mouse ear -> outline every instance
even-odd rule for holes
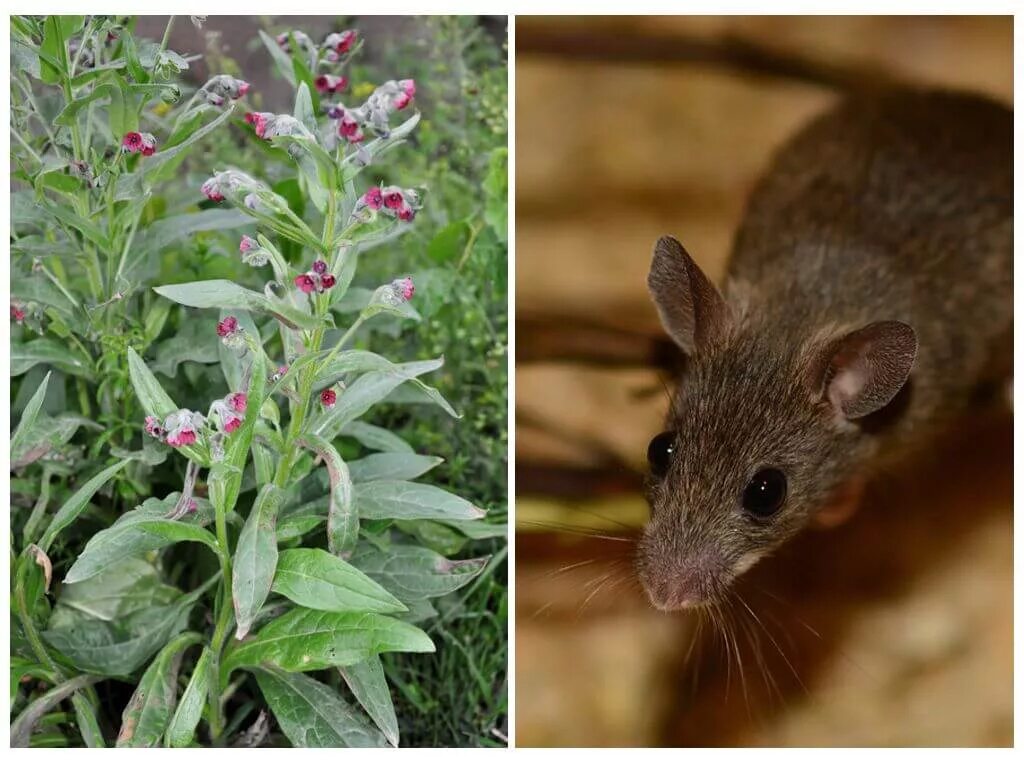
[[[882,321],[867,325],[840,338],[826,348],[819,367],[821,392],[845,419],[858,419],[873,413],[888,404],[904,386],[913,365],[917,350],[917,338],[912,326],[896,321]]]
[[[723,333],[729,321],[729,311],[722,296],[676,239],[665,235],[657,241],[648,278],[648,287],[658,311],[663,326],[673,340],[687,355],[694,355]]]

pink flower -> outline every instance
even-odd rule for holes
[[[294,280],[295,285],[304,293],[311,293],[316,287],[313,277],[308,273],[300,275],[298,275]]]
[[[205,424],[205,419],[201,414],[185,409],[181,409],[172,413],[164,420],[163,427],[167,435],[166,443],[174,447],[180,447],[194,444],[197,440],[197,431]]]
[[[246,81],[239,80],[237,83],[239,97],[243,97],[249,92],[251,85]]]
[[[330,289],[335,285],[336,281],[335,277],[330,274],[324,274],[320,279],[322,290]]]
[[[334,406],[338,397],[333,389],[325,389],[320,394],[320,402],[326,409]]]
[[[257,137],[264,138],[268,120],[273,117],[273,113],[259,112],[249,112],[244,115],[245,122],[253,126]]]
[[[260,247],[257,241],[247,235],[243,235],[240,242],[239,247],[240,253],[245,253]]]
[[[415,287],[411,276],[394,280],[391,284],[396,293],[403,301],[409,301],[413,296],[415,292]]]
[[[347,137],[349,142],[355,144],[362,142],[364,140],[365,136],[362,130],[360,129],[353,134]]]
[[[360,132],[360,125],[346,110],[340,119],[338,127],[338,132],[340,136],[350,139]]]
[[[245,395],[241,393],[235,393],[222,400],[216,400],[210,405],[217,416],[224,432],[230,434],[241,426],[243,421],[244,408],[240,410],[233,406],[232,401],[240,395],[244,400]]]
[[[219,202],[225,199],[221,191],[216,178],[210,178],[204,182],[201,188],[202,193],[210,200],[215,202]]]
[[[404,204],[398,211],[397,216],[399,220],[408,222],[413,220],[415,216],[415,212],[408,204]]]
[[[23,321],[26,315],[25,310],[13,303],[10,306],[11,319],[19,323]]]
[[[348,79],[344,76],[339,76],[323,74],[317,77],[314,82],[316,89],[321,93],[335,93],[341,91],[347,87],[348,83]]]
[[[236,316],[227,316],[217,324],[217,335],[222,338],[226,337],[237,332],[238,330],[238,322]]]
[[[397,84],[404,94],[411,99],[416,95],[416,85],[414,79],[405,79],[403,80],[399,80]]]
[[[313,272],[319,275],[323,275],[327,270],[327,264],[322,260],[318,259],[313,262],[312,267]]]
[[[363,203],[372,210],[378,210],[383,203],[383,198],[380,187],[375,186],[368,189],[363,196]]]
[[[194,512],[198,510],[198,505],[195,499],[189,499],[188,504],[188,512]]]
[[[245,414],[247,407],[247,394],[242,392],[237,392],[229,395],[227,399],[227,402],[230,407],[237,412]]]
[[[125,134],[122,141],[122,147],[126,152],[135,153],[142,151],[143,147],[143,138],[141,133],[133,131]]]
[[[401,191],[398,187],[390,186],[382,190],[383,200],[385,207],[395,210],[400,209],[404,203],[404,199]]]
[[[358,34],[357,30],[345,30],[339,33],[332,33],[327,36],[324,41],[324,47],[332,50],[338,55],[346,53],[351,49],[357,38]]]
[[[156,150],[156,141],[154,135],[147,133],[141,134],[142,142],[141,153],[145,156],[150,156],[154,154]]]
[[[146,433],[155,438],[162,439],[164,432],[161,422],[157,418],[150,416],[145,416],[145,429]]]

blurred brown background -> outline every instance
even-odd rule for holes
[[[886,77],[968,88],[1012,101],[1012,18],[788,17],[557,18],[519,16],[516,35],[517,294],[517,745],[1008,745],[1012,743],[1012,428],[1006,417],[980,418],[895,475],[877,480],[856,519],[833,531],[810,531],[742,579],[741,590],[757,616],[736,616],[730,654],[714,631],[696,636],[693,617],[657,613],[647,606],[630,573],[631,536],[647,517],[639,486],[647,442],[659,430],[666,406],[664,348],[644,284],[652,246],[659,234],[675,233],[710,276],[719,279],[747,192],[777,146],[838,96],[834,84],[848,77]]]

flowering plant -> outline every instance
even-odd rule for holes
[[[137,423],[144,443],[92,477],[58,510],[41,536],[28,526],[17,572],[17,604],[30,672],[56,686],[24,709],[12,725],[12,739],[24,744],[47,710],[70,696],[82,741],[92,746],[106,741],[96,716],[98,684],[106,680],[131,681],[134,688],[117,729],[118,746],[256,743],[266,737],[268,711],[294,746],[381,746],[399,743],[398,725],[380,655],[393,652],[429,653],[435,646],[420,624],[436,615],[431,602],[476,578],[488,558],[452,560],[437,552],[439,539],[504,537],[506,526],[486,522],[484,510],[449,492],[418,480],[442,459],[417,454],[402,438],[363,419],[379,402],[419,400],[459,416],[439,391],[419,379],[442,365],[442,358],[395,363],[354,343],[367,340],[381,321],[406,325],[418,322],[413,279],[401,274],[372,290],[353,286],[359,259],[377,244],[403,237],[427,202],[422,190],[380,181],[381,161],[412,134],[420,118],[412,108],[417,86],[410,80],[387,81],[360,104],[320,103],[319,96],[338,97],[347,87],[342,70],[363,42],[355,31],[331,33],[319,46],[301,32],[261,36],[296,95],[290,114],[250,110],[239,121],[251,143],[266,142],[271,156],[296,175],[305,214],[272,182],[231,166],[215,166],[193,192],[207,221],[245,222],[236,253],[253,289],[233,280],[217,279],[158,285],[154,293],[192,312],[206,325],[222,375],[201,402],[177,403],[132,342],[125,346],[130,393],[141,409]],[[180,492],[147,499],[90,538],[82,551],[70,554],[55,606],[47,597],[60,532],[77,521],[99,489],[132,464],[171,454],[181,456]],[[197,89],[174,123],[192,125],[211,109],[232,115],[237,100],[256,98],[248,82],[222,74]],[[132,125],[120,135],[118,163],[158,161],[160,140]],[[208,552],[207,565],[192,576],[194,588],[184,593],[163,578],[183,547]],[[25,409],[11,449],[33,430],[50,384],[47,377]],[[248,706],[231,706],[239,690],[247,691]],[[179,673],[188,662],[187,682],[179,693]]]

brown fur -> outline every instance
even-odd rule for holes
[[[653,602],[667,608],[716,599],[730,584],[738,561],[773,550],[802,527],[840,488],[886,459],[919,445],[967,409],[976,390],[1006,371],[1012,336],[1012,111],[984,98],[965,94],[901,90],[875,96],[850,97],[806,127],[782,149],[752,195],[734,245],[724,296],[706,294],[690,260],[660,242],[648,281],[668,331],[689,356],[665,427],[679,436],[667,476],[648,483],[652,517],[639,546],[638,569]],[[770,520],[756,520],[738,502],[751,475],[765,465],[784,470],[788,481],[787,504]],[[840,391],[829,388],[838,367],[856,364],[868,372],[870,389],[844,409]]]

